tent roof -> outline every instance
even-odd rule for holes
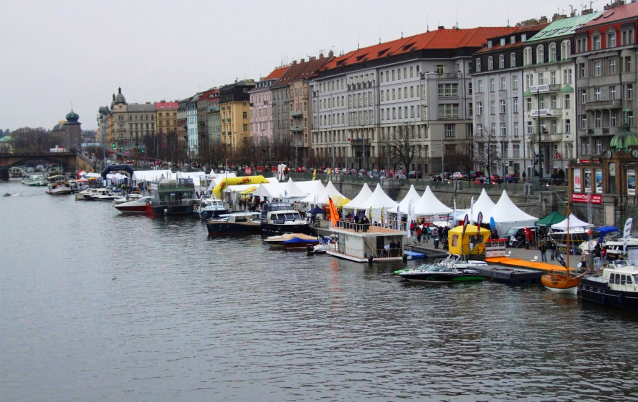
[[[263,183],[253,194],[257,196],[276,198],[292,198],[305,197],[307,194],[297,187],[297,185],[291,179],[287,182],[273,183]]]
[[[477,222],[479,213],[482,212],[483,216],[483,221],[487,220],[489,223],[489,218],[495,204],[491,199],[484,188],[483,188],[479,197],[475,202],[472,211],[472,215],[470,218],[472,222]]]
[[[303,202],[314,203],[316,198],[318,198],[321,193],[325,190],[325,188],[319,179],[311,182],[316,184],[314,184],[314,186],[305,198],[301,200]]]
[[[468,224],[465,233],[471,235],[476,234],[477,232],[477,226],[475,225]],[[454,228],[449,230],[448,234],[462,234],[463,232],[463,227],[464,226],[460,225]],[[488,235],[491,233],[490,230],[481,227],[480,232],[484,235]]]
[[[494,207],[491,214],[490,214],[496,223],[507,222],[527,222],[531,221],[535,222],[539,219],[526,213],[519,208],[512,202],[505,189],[503,192],[499,200]]]
[[[161,179],[162,177],[168,179],[172,178],[173,173],[169,170],[150,170],[146,171],[134,171],[134,172],[131,178],[132,181],[153,181]]]
[[[397,208],[404,213],[408,212],[410,201],[412,201],[412,205],[416,205],[421,198],[413,185],[412,184],[408,192],[401,202],[399,202],[398,206],[389,209],[388,212],[397,213]]]
[[[372,194],[372,192],[367,184],[368,183],[364,183],[358,195],[348,203],[343,206],[343,208],[348,209],[365,209],[364,205],[363,207],[364,202],[368,200]]]
[[[317,206],[315,206],[312,210],[308,211],[308,214],[327,214],[327,211]]]
[[[555,224],[561,222],[566,219],[566,216],[557,211],[552,212],[552,213],[536,222],[537,227],[538,226],[550,226]]]
[[[429,186],[427,186],[425,192],[419,200],[414,206],[414,210],[416,215],[432,215],[449,214],[453,212],[453,209],[449,208],[439,200],[433,193]]]
[[[346,197],[337,190],[334,186],[330,180],[324,189],[317,194],[310,194],[301,201],[325,205],[329,204],[329,198],[332,198],[335,203],[339,199],[345,199]]]
[[[299,188],[299,189],[303,191],[305,195],[312,193],[315,189],[320,188],[324,188],[324,187],[320,180],[312,180],[310,181],[297,181],[293,183]],[[289,182],[292,182],[292,179],[289,179]]]
[[[570,213],[569,218],[569,229],[589,227],[594,226],[579,219],[574,215]],[[551,225],[552,230],[567,230],[568,224],[568,220],[566,217],[564,220],[558,223]]]
[[[383,190],[380,184],[377,184],[375,190],[368,201],[368,208],[374,209],[389,208],[394,207],[398,205],[398,203],[390,198]]]

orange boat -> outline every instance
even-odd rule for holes
[[[541,277],[541,283],[548,289],[555,292],[564,293],[569,293],[576,294],[579,286],[580,281],[580,277],[574,277],[570,276],[569,272],[565,273],[559,272],[552,272]]]

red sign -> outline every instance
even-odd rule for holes
[[[591,164],[591,160],[587,159],[581,159],[578,161],[582,164]]]
[[[583,193],[574,193],[573,192],[571,201],[575,203],[587,203],[588,201],[588,196],[590,195]],[[591,200],[592,204],[602,204],[602,195],[596,194],[592,194],[591,196]]]

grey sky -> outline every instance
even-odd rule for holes
[[[236,78],[258,78],[266,75],[280,64],[334,50],[335,54],[378,43],[380,37],[384,41],[424,32],[440,25],[451,27],[458,21],[460,29],[481,26],[503,26],[543,15],[550,17],[559,10],[569,15],[571,3],[579,11],[587,3],[563,0],[511,1],[502,0],[410,1],[352,1],[348,0],[290,1],[233,1],[201,0],[169,1],[113,0],[104,2],[59,0],[0,0],[0,128],[39,127],[51,128],[73,108],[79,115],[83,129],[95,129],[98,106],[110,105],[111,96],[120,85],[128,102],[140,102],[181,99],[201,90],[230,83]],[[605,2],[593,2],[593,9],[601,9]]]

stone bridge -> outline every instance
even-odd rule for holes
[[[9,168],[15,166],[25,165],[30,161],[46,161],[50,163],[58,163],[65,172],[73,172],[77,170],[81,170],[90,171],[94,170],[94,162],[87,157],[79,153],[71,152],[34,152],[32,153],[0,153],[0,179],[3,179]]]

